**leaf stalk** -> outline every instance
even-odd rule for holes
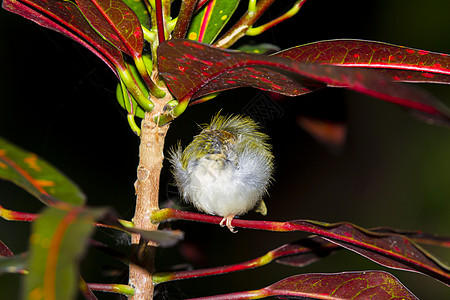
[[[158,42],[159,44],[165,41],[165,30],[163,13],[162,0],[155,0],[156,19],[158,38]]]
[[[253,8],[252,0],[249,3],[249,9],[233,27],[218,40],[214,44],[214,46],[222,48],[228,48],[234,44],[238,40],[245,35],[248,30],[261,16],[270,6],[275,0],[263,0],[257,1],[255,8]]]
[[[263,25],[261,25],[257,27],[251,27],[247,30],[246,35],[251,36],[255,36],[260,34],[280,23],[294,16],[298,13],[300,9],[306,1],[307,0],[298,0],[289,11],[288,11],[281,16]]]
[[[87,283],[87,285],[91,290],[98,291],[117,293],[127,296],[133,296],[134,294],[134,288],[128,285],[118,284],[109,284],[91,283]]]
[[[153,278],[154,284],[157,284],[170,281],[196,278],[224,274],[251,269],[263,266],[268,264],[273,261],[277,257],[273,255],[273,251],[271,251],[260,257],[241,263],[218,267],[212,268],[203,269],[186,271],[174,272],[168,272],[154,273]]]
[[[138,85],[135,79],[131,73],[129,69],[125,69],[117,68],[120,78],[124,83],[126,87],[130,92],[142,108],[146,111],[150,111],[152,110],[154,106],[153,102],[148,99],[148,96],[145,95]]]
[[[174,39],[179,38],[185,38],[188,31],[189,26],[197,3],[197,0],[184,0],[186,1],[182,1],[180,11],[176,25],[174,30],[173,37]]]
[[[0,206],[0,217],[8,221],[20,221],[31,222],[36,220],[39,216],[38,214],[20,212],[6,209],[4,207]]]

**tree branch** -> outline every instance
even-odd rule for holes
[[[163,113],[164,104],[170,100],[170,94],[168,91],[165,98],[161,99],[152,99],[156,105],[151,112],[147,112],[141,126],[141,141],[139,151],[140,160],[137,172],[137,180],[135,184],[136,194],[137,194],[135,215],[133,221],[135,228],[146,230],[157,230],[158,224],[153,224],[150,217],[152,212],[160,209],[158,204],[160,175],[164,158],[163,153],[164,141],[169,125],[165,125],[161,127],[156,125],[155,119]],[[149,243],[141,242],[139,234],[132,234],[132,241],[136,258],[145,269],[134,264],[130,264],[129,279],[129,284],[136,289],[134,295],[131,299],[136,300],[144,300],[153,299],[153,286],[151,273],[154,266],[155,245]]]

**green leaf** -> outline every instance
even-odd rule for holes
[[[187,38],[191,40],[198,41],[209,44],[212,43],[232,16],[239,3],[239,0],[220,1],[212,0],[198,12],[192,20],[188,33]]]
[[[281,49],[277,46],[269,43],[263,43],[259,44],[245,44],[237,48],[236,50],[245,52],[249,53],[262,54],[269,54],[274,53],[280,50]]]
[[[144,3],[144,1],[130,0],[123,0],[124,3],[135,12],[141,24],[146,27],[149,28],[151,27],[151,20],[147,9]]]
[[[94,229],[94,221],[105,214],[106,209],[90,209],[79,207],[74,207],[67,210],[63,210],[51,207],[45,209],[41,216],[33,223],[32,232],[30,239],[30,254],[28,264],[29,275],[25,277],[24,294],[24,298],[33,299],[55,299],[73,299],[76,293],[79,279],[78,270],[78,263],[86,249],[87,241]]]
[[[4,139],[0,138],[0,178],[10,181],[21,187],[40,200],[47,205],[52,205],[52,198],[56,198],[61,201],[74,205],[82,205],[85,201],[85,196],[77,186],[58,170],[42,159],[35,154],[24,150],[12,144]]]

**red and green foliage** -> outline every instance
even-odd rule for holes
[[[252,47],[253,53],[229,49],[242,37],[258,35],[275,25],[292,17],[305,4],[305,0],[293,1],[285,14],[256,28],[255,23],[266,14],[275,0],[252,0],[248,2],[211,0],[183,0],[172,13],[170,0],[137,1],[129,0],[78,0],[69,2],[56,0],[3,0],[3,8],[67,36],[91,51],[109,67],[117,78],[116,99],[126,111],[128,123],[137,136],[143,134],[140,121],[151,113],[157,112],[153,121],[159,126],[167,126],[185,112],[189,105],[204,103],[226,90],[248,87],[290,97],[300,96],[328,88],[342,88],[395,104],[406,109],[419,120],[449,127],[450,110],[427,91],[404,83],[423,83],[450,84],[450,55],[379,42],[350,39],[327,40],[298,46],[271,54],[258,54],[273,46]],[[0,178],[12,182],[42,202],[46,207],[38,213],[21,212],[0,206],[0,215],[4,220],[33,222],[28,252],[20,254],[13,253],[0,239],[0,273],[17,273],[24,277],[23,297],[28,299],[73,299],[79,292],[87,299],[97,299],[92,291],[102,291],[121,294],[138,299],[141,286],[130,286],[124,279],[119,283],[86,283],[79,266],[87,250],[93,247],[126,265],[139,265],[145,273],[150,271],[154,285],[162,285],[168,282],[230,273],[264,266],[273,261],[298,268],[307,266],[341,250],[349,250],[386,268],[412,272],[429,276],[444,285],[450,285],[450,267],[424,249],[420,244],[438,246],[448,250],[450,246],[450,237],[388,228],[365,229],[347,222],[332,223],[304,220],[278,222],[234,219],[232,225],[236,227],[278,232],[307,233],[306,237],[294,240],[249,261],[216,267],[191,270],[156,266],[156,271],[140,256],[149,241],[161,247],[171,247],[183,238],[183,233],[170,227],[174,219],[218,224],[222,218],[168,208],[156,210],[149,208],[147,218],[153,222],[170,224],[166,230],[146,231],[118,218],[110,207],[95,208],[87,206],[83,192],[62,173],[35,154],[23,150],[0,138]],[[314,299],[389,299],[393,298],[418,299],[397,278],[386,272],[369,270],[365,271],[333,273],[306,273],[290,276],[281,275],[278,282],[258,289],[213,296],[204,294],[210,299],[256,299],[273,296],[282,298],[303,297]],[[335,142],[318,126],[311,133],[325,142],[340,144],[343,138]],[[141,243],[130,245],[131,234],[141,235]]]

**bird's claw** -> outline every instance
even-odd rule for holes
[[[219,224],[221,227],[225,227],[225,226],[233,233],[237,233],[238,231],[234,229],[234,228],[231,224],[232,221],[234,217],[234,215],[230,215],[228,216],[223,218]]]

